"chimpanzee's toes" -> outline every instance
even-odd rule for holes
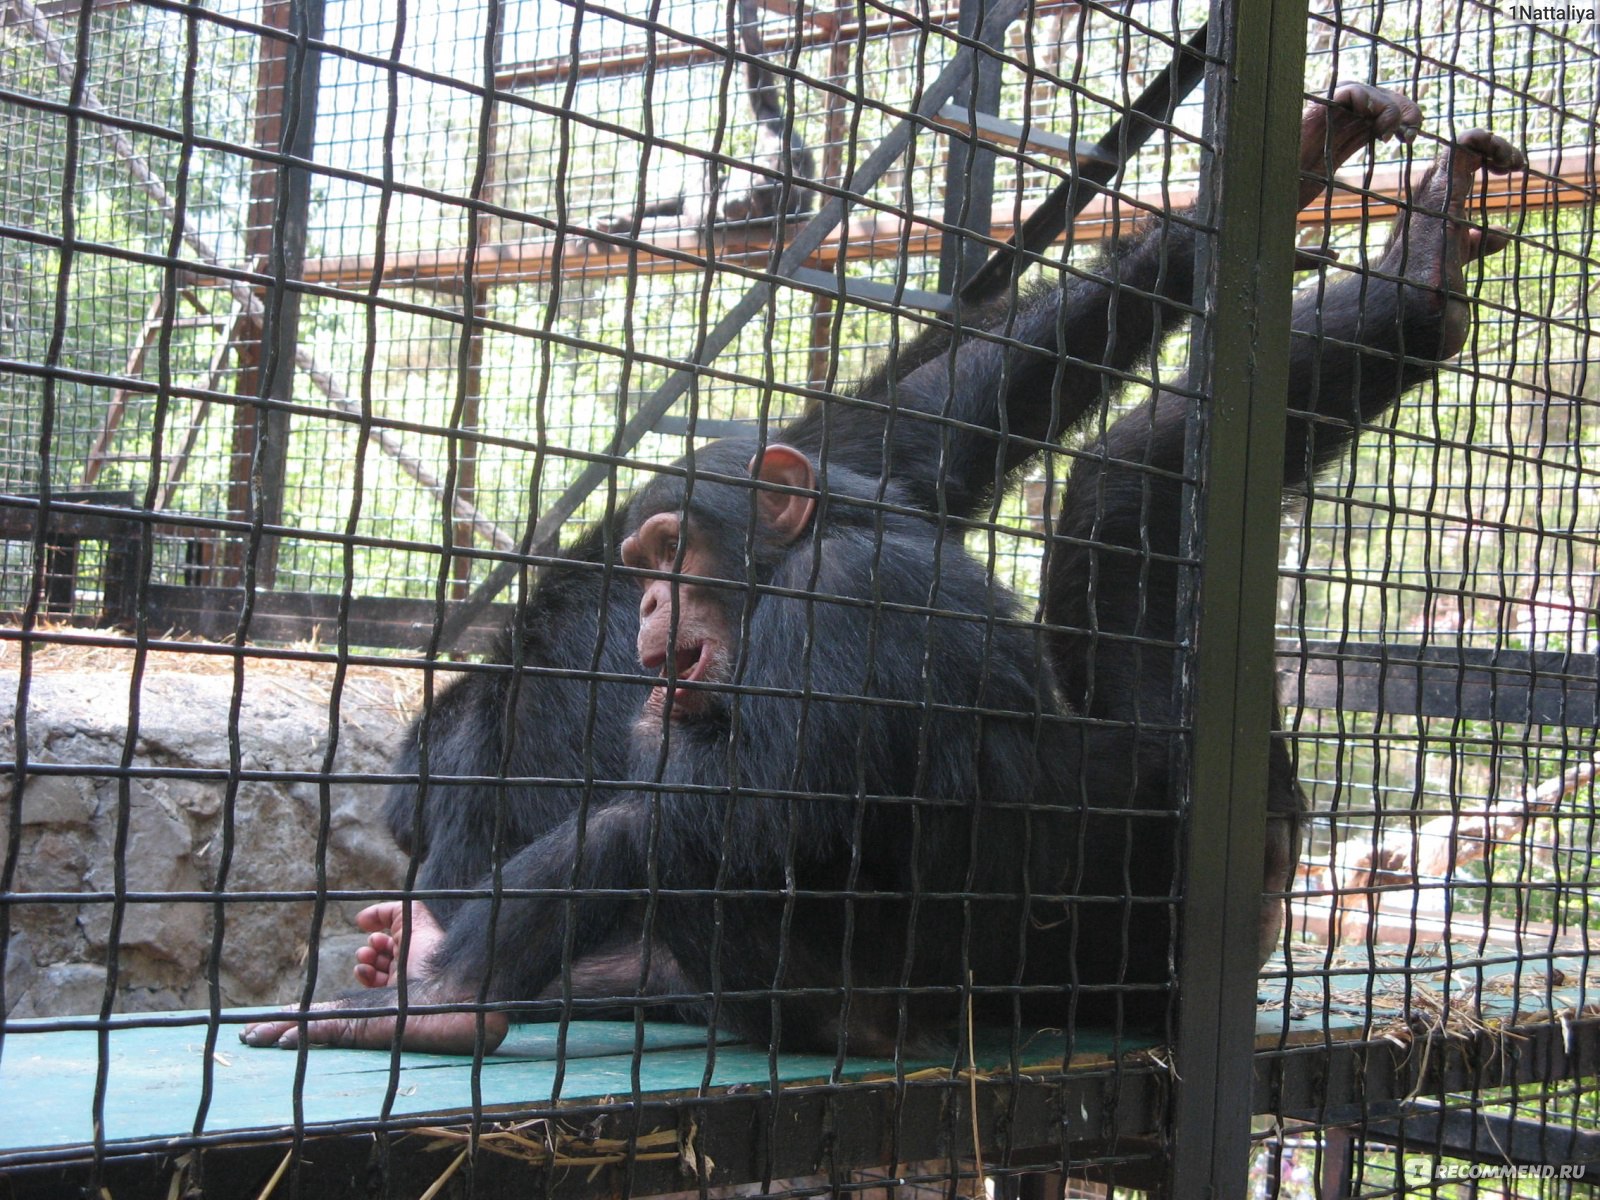
[[[1381,140],[1396,137],[1408,144],[1414,140],[1421,128],[1423,117],[1421,108],[1407,96],[1361,82],[1346,81],[1339,84],[1333,93],[1332,104],[1365,120],[1371,125],[1375,138]]]
[[[1505,174],[1526,167],[1526,158],[1522,151],[1504,138],[1484,129],[1473,129],[1462,136],[1456,143],[1456,148],[1476,157],[1479,161],[1470,165],[1461,164],[1466,169],[1475,171],[1481,167],[1495,174]]]

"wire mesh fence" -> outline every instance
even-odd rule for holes
[[[1192,1163],[1263,1196],[1572,1195],[1600,1164],[1589,911],[1600,642],[1589,270],[1594,262],[1596,39],[1579,17],[1450,0],[1314,4],[1288,37],[1263,6],[969,2],[944,6],[317,0],[209,4],[0,0],[0,674],[8,689],[0,1163],[16,1191],[400,1193],[1103,1195],[1200,1187]],[[1271,622],[1281,718],[1270,720]]]
[[[1312,939],[1290,944],[1286,968],[1306,1008],[1286,1007],[1282,1027],[1289,1042],[1307,1020],[1336,1025],[1343,1010],[1406,1042],[1428,1030],[1466,1046],[1503,1010],[1561,1021],[1588,996],[1590,844],[1594,805],[1596,622],[1593,598],[1592,431],[1584,431],[1591,313],[1593,103],[1591,33],[1581,25],[1542,25],[1515,11],[1473,6],[1416,11],[1403,34],[1378,10],[1343,7],[1335,20],[1314,16],[1309,82],[1350,71],[1350,54],[1388,79],[1403,75],[1460,129],[1491,124],[1529,151],[1529,179],[1504,201],[1518,234],[1505,257],[1483,260],[1475,330],[1462,356],[1364,440],[1363,450],[1320,481],[1288,529],[1280,591],[1281,681],[1292,707],[1289,731],[1313,813],[1290,916]],[[1278,1150],[1275,1169],[1334,1171],[1354,1195],[1441,1194],[1490,1185],[1517,1196],[1570,1195],[1592,1157],[1593,1093],[1548,1079],[1554,1061],[1533,1042],[1546,1070],[1506,1088],[1437,1083],[1349,1109],[1358,1151],[1344,1137]],[[1420,1155],[1436,1141],[1456,1148],[1437,1160]]]
[[[543,442],[581,453],[603,450],[627,405],[650,392],[736,300],[768,256],[758,248],[719,256],[711,273],[692,269],[713,165],[722,206],[752,188],[744,161],[757,125],[725,52],[735,32],[716,6],[691,6],[659,23],[591,13],[574,50],[571,12],[528,4],[509,8],[494,39],[500,91],[486,113],[481,95],[486,16],[481,7],[416,14],[405,26],[352,5],[333,10],[322,53],[301,339],[345,400],[370,403],[375,418],[417,428],[372,456],[359,535],[421,547],[360,546],[356,570],[368,593],[431,597],[447,429],[455,433],[461,504],[481,515],[458,532],[464,546],[506,549],[535,495],[542,513],[581,471],[581,460],[551,456],[534,481],[528,446]],[[109,254],[86,265],[81,291],[112,312],[74,312],[62,358],[85,372],[140,379],[146,388],[94,402],[62,396],[53,484],[147,485],[159,342],[174,387],[221,392],[254,339],[227,334],[234,299],[210,276],[163,322],[160,265]],[[958,44],[909,17],[843,17],[839,29],[796,38],[783,19],[764,17],[759,42],[782,77],[779,95],[818,170],[837,188]],[[283,86],[260,82],[248,43],[253,31],[282,71],[287,45],[252,27],[249,12],[195,31],[197,74],[188,83],[197,126],[184,219],[219,261],[266,273],[260,241],[269,237],[275,164],[237,150],[278,132],[248,110],[253,85],[267,114],[283,112]],[[804,407],[806,385],[843,387],[928,318],[881,319],[859,309],[831,317],[827,296],[788,287],[718,362],[732,377],[698,382],[696,420],[754,420],[753,379],[775,419]],[[1036,137],[1055,127],[1097,129],[1172,57],[1170,39],[1135,39],[1111,21],[1098,30],[1051,9],[1009,38],[1028,69],[1013,69],[1008,103]],[[849,274],[919,290],[936,277],[941,155],[917,143],[871,190],[847,235]],[[295,384],[307,412],[291,423],[284,484],[285,525],[331,533],[343,530],[359,432],[354,416],[308,377]],[[204,395],[172,398],[164,432],[164,509],[239,520],[247,457]],[[172,227],[144,180],[172,181],[172,143],[110,128],[80,168],[116,237],[158,248]],[[92,44],[117,66],[88,72],[100,101],[137,89],[147,110],[159,92],[115,73],[180,60],[186,35],[178,12],[110,11]],[[21,21],[9,46],[18,81],[58,105],[71,89],[71,24],[58,22],[34,39]],[[1053,158],[1001,157],[999,220],[1022,215],[1068,166],[1058,145]],[[342,578],[339,548],[286,538],[278,551],[286,589],[335,592]],[[33,229],[59,228],[59,177],[40,168],[13,175],[8,210]],[[1131,163],[1127,187],[1154,211],[1163,185],[1193,178],[1195,143],[1181,134],[1162,158]],[[66,142],[59,112],[20,106],[12,136],[25,162],[58,163]],[[684,211],[641,231],[650,241],[601,232],[635,207],[680,197]],[[49,339],[49,303],[15,304],[18,351],[42,357]],[[669,460],[682,452],[683,403],[634,456]],[[37,487],[38,463],[21,454],[6,482],[17,489]],[[628,324],[637,311],[655,312],[647,348],[629,345]],[[167,129],[186,88],[166,79]],[[1076,89],[1047,86],[1065,70],[1086,80]],[[51,272],[43,260],[24,273],[34,287]],[[381,288],[370,289],[382,243]]]

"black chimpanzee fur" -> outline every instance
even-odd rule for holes
[[[540,578],[497,657],[523,671],[461,675],[409,732],[397,769],[426,779],[396,787],[384,811],[398,842],[419,859],[419,890],[486,888],[498,860],[499,901],[426,898],[447,929],[434,953],[412,966],[412,1000],[539,1002],[665,1002],[739,1034],[788,1046],[879,1051],[947,1035],[969,982],[983,1014],[1059,1022],[1083,1012],[1144,1018],[1162,1011],[1175,950],[1177,846],[1173,760],[1179,527],[1187,401],[1161,393],[1113,423],[1074,467],[1050,547],[1041,627],[1019,620],[1015,602],[963,548],[959,522],[978,517],[1024,463],[1101,412],[1124,375],[1184,321],[1193,291],[1194,225],[1174,220],[1144,230],[1095,272],[968,319],[963,337],[935,330],[866,382],[855,400],[819,405],[770,436],[815,464],[817,508],[805,534],[781,545],[766,537],[749,473],[757,439],[715,442],[654,480],[609,521],[586,532]],[[1500,244],[1459,222],[1477,169],[1511,170],[1521,157],[1504,141],[1476,131],[1442,152],[1376,269],[1309,292],[1295,307],[1285,494],[1346,450],[1356,431],[1461,348],[1468,326],[1461,263]],[[641,719],[647,694],[662,681],[639,666],[636,573],[618,570],[622,540],[660,512],[683,515],[687,541],[714,552],[737,624],[737,662],[714,704],[679,722]],[[1416,125],[1415,105],[1377,89],[1348,85],[1305,121],[1302,167],[1317,178],[1372,138]],[[1283,892],[1293,869],[1302,799],[1286,752],[1276,740],[1262,797],[1271,815],[1267,887]],[[365,1044],[350,1022],[312,1021],[312,1040]],[[293,1042],[293,1023],[277,1023],[246,1040]],[[1263,944],[1274,938],[1281,899],[1263,903]],[[393,1003],[393,991],[362,995],[363,1006]]]
[[[757,564],[755,583],[778,589],[752,605],[734,741],[725,723],[676,729],[657,785],[657,743],[629,736],[646,689],[628,681],[594,684],[545,671],[589,669],[602,612],[607,625],[596,663],[602,673],[639,676],[632,583],[598,569],[649,515],[685,505],[682,477],[664,475],[641,492],[612,524],[585,533],[563,566],[546,570],[521,622],[524,675],[468,675],[441,697],[427,722],[430,779],[419,811],[414,787],[397,788],[386,810],[400,844],[422,854],[420,889],[480,887],[491,863],[496,805],[503,805],[501,886],[508,889],[647,888],[651,821],[658,822],[650,979],[641,982],[640,903],[590,896],[574,908],[573,989],[578,996],[627,997],[638,991],[720,995],[719,1024],[760,1041],[780,1032],[787,1045],[835,1045],[842,1011],[838,986],[849,973],[848,1045],[859,1050],[892,1048],[899,1019],[892,988],[910,986],[906,1031],[913,1037],[949,1024],[968,971],[977,989],[999,989],[987,1010],[1010,1019],[1013,999],[1038,1020],[1059,1019],[1062,981],[1075,981],[1080,1010],[1103,992],[1146,1016],[1163,998],[1170,944],[1124,947],[1122,882],[1089,869],[1079,849],[1084,806],[1122,802],[1134,778],[1167,801],[1162,775],[1134,767],[1126,730],[1071,722],[1038,629],[1020,624],[1014,602],[936,518],[976,518],[1019,466],[1103,405],[1107,366],[1124,369],[1152,349],[1183,309],[1108,286],[1100,274],[982,315],[999,337],[967,336],[953,353],[943,332],[915,344],[861,390],[862,404],[819,406],[772,436],[804,452],[825,471],[818,539],[803,538],[776,564]],[[489,983],[490,998],[519,1000],[558,993],[566,900],[502,900],[491,948],[485,902],[428,901],[452,929],[428,974]],[[751,489],[714,481],[744,475],[758,442],[725,439],[695,453],[691,516],[724,531],[716,543],[743,550]],[[1188,296],[1193,234],[1168,234],[1125,248],[1110,275],[1138,289],[1161,275],[1163,295]],[[820,899],[682,899],[674,890],[780,889],[834,892]],[[584,859],[574,870],[583,779],[647,785],[593,791],[584,817]],[[898,700],[898,707],[798,699],[798,692]],[[808,988],[818,992],[741,1004],[728,996]],[[520,782],[452,785],[439,778],[504,775]],[[418,723],[398,770],[418,769]],[[967,903],[911,893],[994,895],[995,900]],[[1114,910],[1110,922],[1080,920],[1093,905]],[[761,799],[772,791],[817,797],[802,803]],[[842,891],[899,896],[843,903]]]

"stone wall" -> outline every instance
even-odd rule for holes
[[[314,889],[323,791],[316,781],[248,780],[236,783],[229,830],[226,778],[130,777],[124,786],[115,773],[128,751],[131,660],[54,666],[48,653],[29,681],[25,718],[29,762],[71,768],[68,774],[29,774],[20,796],[21,842],[14,891],[25,893],[114,892],[118,839],[125,839],[123,889],[151,897],[126,904],[114,930],[114,904],[54,899],[14,905],[5,962],[6,1005],[13,1017],[98,1013],[115,942],[117,1012],[206,1007],[217,905],[206,896],[223,880],[222,894]],[[138,722],[129,765],[175,771],[227,770],[230,760],[229,714],[235,688],[229,660],[153,654],[137,696]],[[238,763],[245,772],[320,773],[328,749],[330,669],[248,661],[238,726]],[[308,974],[314,907],[312,900],[226,900],[217,973],[224,1006],[297,1000]],[[395,887],[405,864],[378,818],[386,784],[334,783],[326,788],[326,885],[346,889]],[[404,679],[398,672],[353,672],[342,699],[335,773],[386,772],[402,723]],[[317,993],[322,997],[349,985],[354,949],[362,940],[351,922],[361,900],[328,904],[321,933]],[[17,670],[0,670],[0,758],[15,761]],[[0,785],[0,854],[7,846],[15,780],[8,775]]]

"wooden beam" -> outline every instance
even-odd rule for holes
[[[1600,1133],[1563,1126],[1557,1121],[1543,1121],[1463,1108],[1447,1109],[1436,1101],[1418,1098],[1398,1118],[1362,1123],[1358,1134],[1364,1141],[1404,1147],[1410,1154],[1433,1153],[1450,1159],[1500,1167],[1528,1166],[1569,1168],[1600,1163]],[[1562,1178],[1584,1178],[1581,1173]]]
[[[114,388],[100,427],[87,454],[81,478],[81,486],[92,487],[110,458],[112,442],[124,416],[130,393],[126,388]],[[124,371],[125,378],[137,378],[142,371],[144,361],[156,332],[159,328],[165,300],[165,291],[157,291],[148,308],[137,340],[128,356]]]
[[[766,269],[771,255],[763,247],[718,253],[708,259],[694,230],[685,230],[654,238],[632,254],[627,243],[612,245],[574,233],[564,238],[563,273],[571,278],[596,278],[703,269],[718,262]],[[1529,174],[1493,177],[1481,183],[1472,207],[1475,214],[1593,204],[1600,185],[1588,150],[1570,148],[1533,156]],[[902,218],[888,214],[870,214],[854,220],[826,240],[806,265],[827,271],[841,256],[848,260],[892,259],[904,255],[937,255],[942,244],[942,231],[915,218],[907,237]],[[1297,218],[1301,226],[1330,226],[1389,220],[1398,212],[1406,169],[1395,165],[1378,170],[1367,185],[1358,173],[1342,173],[1329,201],[1309,205]],[[1127,232],[1131,222],[1146,214],[1186,208],[1194,201],[1193,185],[1177,188],[1148,187],[1123,196],[1097,198],[1073,223],[1071,240],[1094,243]],[[548,281],[558,241],[552,238],[480,246],[474,269],[474,281],[484,286]],[[446,286],[462,277],[464,250],[448,249],[386,254],[383,283],[388,286]],[[376,266],[371,255],[346,255],[307,260],[302,278],[309,284],[365,290]],[[1001,240],[1011,235],[1018,213],[1009,202],[994,208],[992,236]],[[1037,206],[1022,205],[1023,220]]]

